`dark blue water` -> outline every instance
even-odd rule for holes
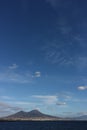
[[[20,122],[16,121],[14,122],[0,122],[0,130],[87,130],[87,122],[85,121],[41,121],[43,122],[39,121],[21,121],[23,122],[19,121]]]

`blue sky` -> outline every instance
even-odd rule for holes
[[[5,0],[0,3],[0,63],[0,116],[5,116],[16,112],[21,110],[28,111],[34,109],[38,109],[42,112],[53,115],[64,116],[84,115],[87,114],[87,109],[86,111],[87,103],[87,11],[86,7],[87,3],[86,1],[78,0],[73,1],[73,0],[29,0],[22,0],[16,1],[9,0]]]

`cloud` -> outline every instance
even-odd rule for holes
[[[36,102],[30,102],[22,100],[24,101],[18,101],[14,100],[14,103],[16,105],[24,107],[27,106],[25,107],[30,106],[42,105],[41,104],[41,103],[34,101]],[[12,104],[13,102],[11,101],[8,102]]]
[[[55,64],[59,66],[68,66],[75,67],[78,71],[82,71],[86,69],[87,67],[87,59],[86,55],[83,54],[86,54],[86,50],[84,49],[83,51],[81,45],[72,38],[73,40],[76,44],[75,45],[72,41],[70,42],[64,43],[64,40],[57,39],[52,41],[51,40],[50,44],[48,40],[45,46],[42,50],[44,54],[44,59],[47,63],[48,62],[52,64]],[[73,51],[72,48],[75,48]]]
[[[66,0],[68,1],[62,0],[46,0],[46,2],[48,2],[52,5],[54,9],[57,7],[59,8],[55,10],[57,10],[60,9],[61,6],[62,9],[63,10],[67,8],[67,9],[71,7],[72,3],[72,0]],[[60,11],[61,11],[62,10],[60,10]],[[65,12],[64,11],[64,13],[65,13]]]
[[[1,82],[5,82],[18,83],[23,83],[21,84],[26,83],[31,83],[32,81],[32,74],[28,72],[22,72],[16,71],[15,73],[14,69],[12,69],[9,71],[8,69],[2,72],[0,72],[0,80]]]
[[[63,93],[59,93],[58,96],[59,97],[63,99],[64,101],[68,101],[72,99],[72,95],[74,95],[70,92],[61,92]]]
[[[4,82],[19,83],[24,84],[28,83],[32,83],[33,80],[34,82],[34,78],[38,78],[41,77],[41,72],[40,71],[36,71],[33,75],[32,72],[28,71],[18,70],[19,69],[15,70],[17,67],[18,69],[18,65],[14,64],[11,66],[7,67],[2,71],[0,73],[0,82]]]
[[[57,102],[56,105],[61,106],[65,106],[66,104],[66,102]]]
[[[82,90],[80,91],[85,90],[87,89],[87,86],[80,86],[79,85],[78,90]]]
[[[82,70],[86,68],[87,68],[87,57],[85,56],[79,56],[81,57],[77,57],[76,66],[80,69],[78,70]]]
[[[18,67],[18,65],[17,64],[13,64],[7,68],[12,69],[17,69]]]
[[[82,99],[78,98],[80,99],[76,98],[74,98],[70,101],[78,103],[80,102],[81,103],[87,103],[87,99]]]
[[[51,40],[48,40],[48,39],[44,42],[50,47],[45,48],[45,60],[46,60],[51,63],[54,64],[71,66],[71,65],[77,69],[82,69],[87,68],[87,55],[86,57],[87,40],[86,36],[83,31],[83,36],[81,30],[78,34],[74,33],[75,27],[71,26],[69,19],[67,19],[67,15],[66,12],[68,11],[64,11],[64,7],[67,7],[67,9],[65,8],[67,10],[69,6],[69,9],[71,4],[72,6],[72,1],[68,0],[69,1],[61,0],[56,0],[57,5],[59,4],[60,8],[59,6],[58,15],[58,20],[56,22],[55,27],[56,25],[55,34],[56,36],[51,38]],[[52,4],[54,2],[55,4],[55,0],[46,0]],[[58,35],[61,37],[56,37]],[[78,23],[77,21],[76,25]],[[82,27],[84,26],[82,25],[81,25]],[[56,33],[57,31],[58,33],[58,34]],[[61,8],[61,12],[60,10]],[[75,13],[74,11],[73,13]],[[78,30],[77,28],[76,30]]]
[[[3,107],[7,108],[11,106],[6,103],[2,102],[0,102],[0,108],[5,108]]]
[[[74,113],[72,112],[63,112],[63,114],[67,114],[70,115]]]
[[[23,101],[17,101],[13,103],[16,103],[14,104],[21,105],[34,105],[35,103]]]
[[[27,111],[33,110],[34,109],[39,108],[44,105],[41,103],[43,102],[39,102],[33,101],[29,102],[24,100],[21,101],[15,100],[12,102],[13,101],[8,101],[8,103],[13,104],[13,102],[15,106],[19,106],[22,110]]]
[[[0,117],[9,115],[13,113],[14,112],[16,112],[22,110],[22,108],[10,105],[10,104],[4,102],[0,102]]]
[[[77,35],[75,36],[74,37],[75,41],[78,42],[82,49],[83,47],[83,49],[87,48],[87,43],[86,45],[87,39],[81,35]]]
[[[41,73],[42,72],[36,71],[34,75],[34,77],[38,77],[37,78],[41,77]]]
[[[56,104],[56,103],[58,99],[58,97],[54,95],[33,95],[32,97],[36,98],[41,99],[42,102],[48,105],[52,104]]]
[[[60,39],[55,39],[57,40],[54,40],[50,43],[48,42],[46,47],[45,48],[44,46],[42,51],[44,52],[45,59],[46,61],[52,63],[50,64],[54,64],[63,65],[61,66],[65,65],[70,66],[68,65],[73,65],[74,64],[74,60],[73,56],[71,56],[69,52],[72,50],[72,45],[63,43]],[[60,44],[58,44],[59,41]]]
[[[65,117],[77,117],[87,115],[87,112],[63,112],[62,116]]]
[[[13,98],[8,96],[0,96],[1,99],[12,100],[13,100]]]
[[[77,115],[82,116],[87,115],[87,112],[78,112]]]

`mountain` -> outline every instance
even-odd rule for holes
[[[21,111],[7,117],[6,117],[2,119],[11,120],[58,120],[62,118],[58,117],[57,117],[45,114],[40,112],[41,111],[35,110],[31,110],[33,111],[27,112]]]

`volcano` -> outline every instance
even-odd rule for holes
[[[41,111],[35,110],[31,110],[33,111],[27,112],[21,111],[9,116],[4,118],[4,119],[9,120],[59,120],[62,118],[58,117],[49,115],[39,112]]]

